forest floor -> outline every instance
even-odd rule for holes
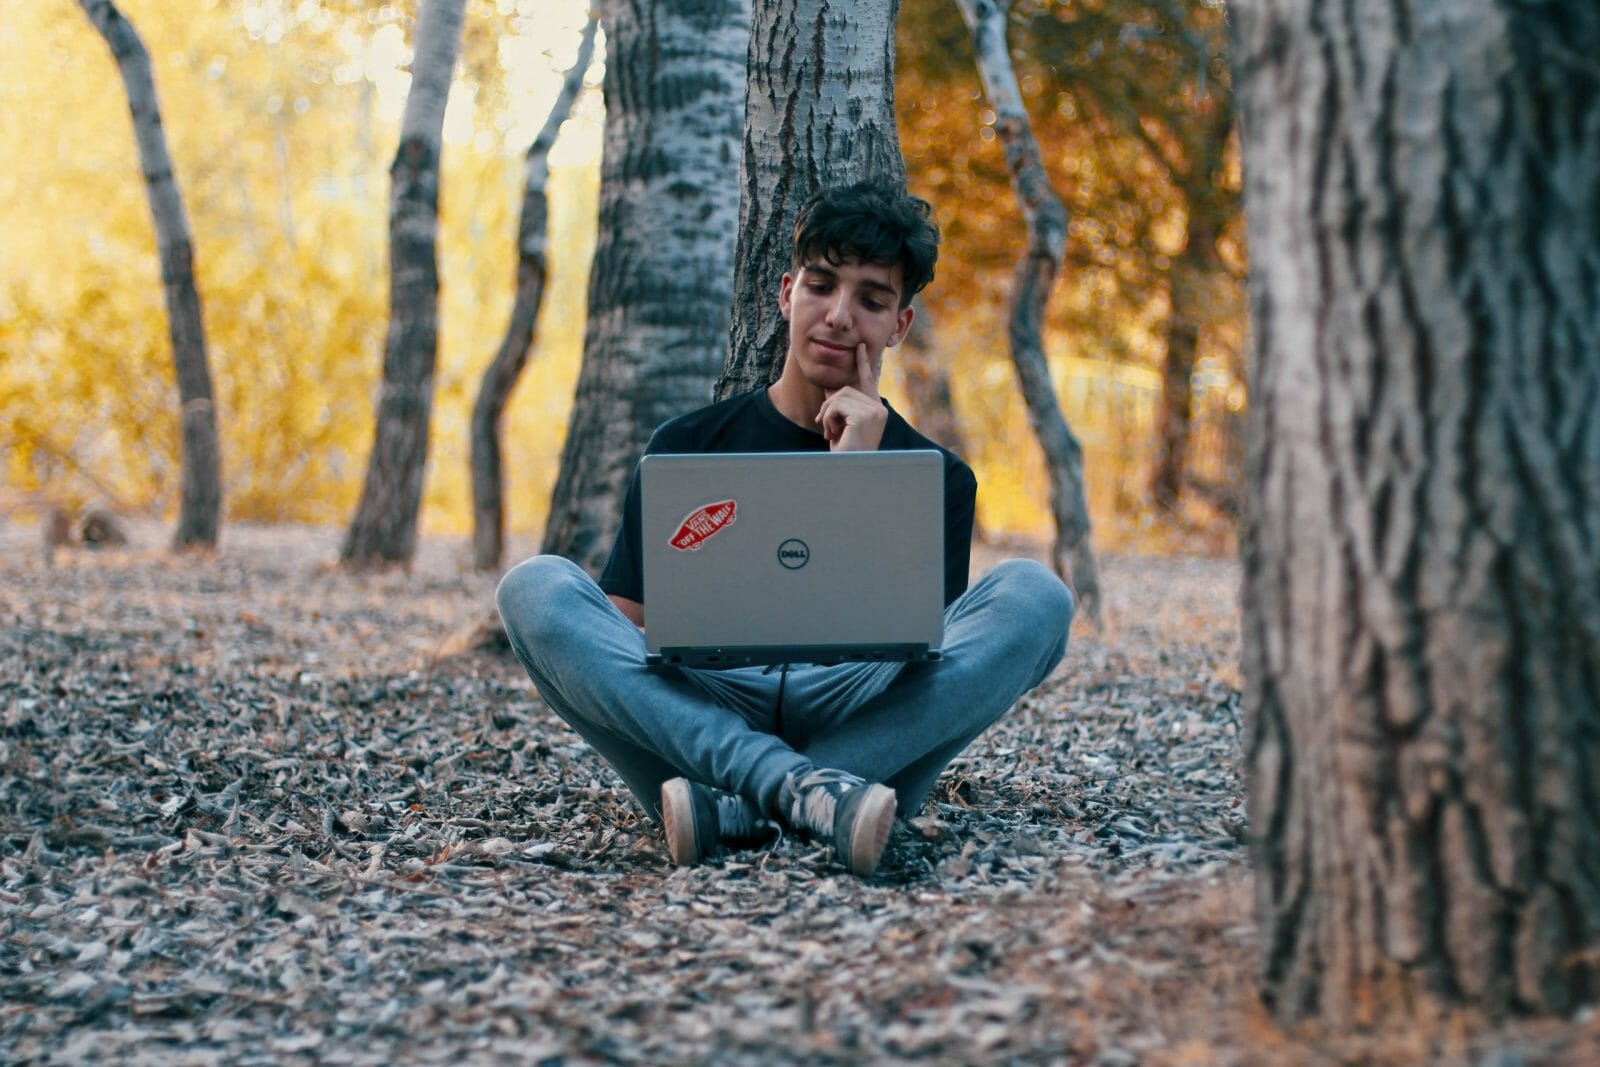
[[[1597,1020],[1494,1029],[1456,1018],[1399,1033],[1286,1032],[1271,1023],[1252,990],[1257,954],[1242,791],[1237,566],[1225,560],[1104,559],[1110,623],[1098,633],[1080,621],[1064,664],[947,771],[921,816],[897,830],[878,875],[858,880],[835,866],[827,850],[794,838],[685,870],[670,866],[657,833],[594,753],[542,705],[514,660],[485,651],[451,652],[452,638],[491,611],[494,577],[471,573],[460,541],[428,540],[411,572],[352,576],[334,568],[336,530],[231,526],[217,557],[176,559],[163,551],[164,528],[136,523],[128,549],[43,553],[37,528],[0,523],[0,1062],[724,1064],[1229,1064],[1458,1063],[1484,1067],[1600,1061]],[[978,571],[1004,553],[982,550]]]

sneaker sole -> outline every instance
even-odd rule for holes
[[[873,873],[881,857],[891,831],[897,808],[897,796],[893,789],[880,784],[872,784],[862,798],[852,828],[847,865],[853,873],[865,876]]]
[[[665,782],[661,788],[661,814],[669,856],[675,865],[686,866],[698,864],[702,860],[704,852],[698,839],[691,785],[687,779],[677,778]]]

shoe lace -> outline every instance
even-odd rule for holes
[[[775,824],[761,816],[756,806],[741,796],[736,794],[719,791],[716,796],[718,833],[721,837],[728,840],[741,840],[757,838],[764,832],[775,828]]]
[[[785,785],[791,798],[789,817],[792,825],[806,827],[814,832],[826,834],[832,832],[838,804],[847,793],[866,784],[864,780],[854,774],[831,768],[817,768],[796,779],[792,772],[786,777]]]

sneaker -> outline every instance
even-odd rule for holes
[[[894,790],[840,770],[819,768],[798,777],[791,773],[786,779],[780,795],[782,808],[787,812],[790,824],[817,840],[833,845],[840,860],[856,875],[870,875],[876,867],[887,841],[896,814],[897,798]]]
[[[776,825],[763,817],[757,805],[746,798],[680,777],[663,782],[660,795],[660,809],[668,850],[674,864],[684,866],[697,864],[719,851],[719,846],[750,847],[764,843],[777,833]]]

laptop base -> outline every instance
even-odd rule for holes
[[[689,667],[701,669],[722,669],[790,663],[826,665],[855,662],[925,662],[942,659],[942,652],[923,643],[885,645],[789,646],[740,646],[717,648],[664,646],[659,652],[646,653],[646,665],[653,667]]]

